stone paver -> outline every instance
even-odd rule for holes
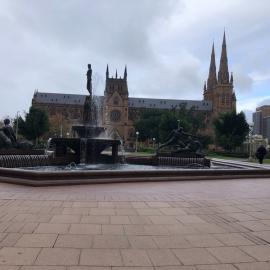
[[[128,236],[128,239],[130,243],[131,247],[136,249],[136,248],[140,249],[140,248],[144,249],[151,248],[157,248],[157,246],[155,242],[153,241],[153,237],[149,236]]]
[[[123,261],[125,266],[151,266],[152,264],[148,256],[146,251],[141,249],[127,249],[125,250],[121,250],[122,258],[123,256]]]
[[[120,251],[116,249],[83,249],[81,253],[80,261],[80,265],[101,266],[121,266],[123,265],[120,253]]]
[[[256,246],[245,246],[241,247],[241,249],[251,256],[255,258],[256,260],[261,261],[270,261],[270,246],[268,245],[258,245]]]
[[[236,267],[240,270],[269,270],[270,268],[270,263],[264,262],[255,262],[253,263],[245,263],[235,264]]]
[[[36,258],[40,251],[40,249],[38,248],[19,248],[7,247],[3,247],[0,251],[0,265],[29,265],[33,264]]]
[[[58,248],[43,248],[36,261],[35,262],[36,265],[77,265],[79,261],[79,258],[80,252],[78,249]]]
[[[185,238],[193,247],[214,247],[223,246],[222,242],[221,242],[215,238],[215,237],[210,234],[201,235],[195,234],[197,235],[186,235]]]
[[[19,269],[21,270],[66,270],[66,267],[62,266],[21,266],[23,267]],[[0,269],[1,270],[1,267]]]
[[[174,265],[178,265],[182,264],[180,262],[172,252],[168,249],[152,249],[147,251],[148,255],[154,266],[166,266],[170,265],[170,266]]]
[[[268,179],[241,180],[151,183],[142,183],[72,186],[33,188],[0,183],[0,270],[237,270],[261,270],[270,269],[270,183]]]
[[[230,264],[218,264],[216,265],[198,265],[197,268],[199,270],[239,270],[236,267]]]
[[[53,223],[79,223],[81,218],[79,215],[54,215],[50,222]]]
[[[117,235],[123,235],[124,233],[124,229],[123,225],[102,225],[102,234]]]
[[[159,248],[188,248],[193,246],[182,236],[176,235],[173,236],[159,236],[153,237],[154,241],[155,241]]]
[[[120,235],[96,235],[95,237],[94,235],[93,248],[107,248],[105,249],[112,248],[129,248],[130,246],[129,242],[126,236]]]
[[[69,224],[55,224],[45,223],[41,223],[37,228],[35,231],[35,233],[41,233],[50,234],[55,233],[60,234],[67,233],[70,226]]]
[[[18,266],[0,266],[0,270],[19,270],[20,267]]]
[[[109,224],[110,222],[110,217],[108,216],[82,216],[81,221],[81,223],[98,224]]]
[[[71,234],[101,234],[101,225],[93,224],[71,224],[69,232]]]
[[[57,235],[55,234],[24,234],[18,241],[15,246],[20,247],[52,247],[54,244],[57,237]]]
[[[249,240],[244,236],[238,233],[232,233],[228,234],[215,234],[214,237],[218,239],[220,241],[224,243],[224,245],[231,246],[251,245],[253,244],[253,242]]]
[[[174,252],[175,254],[181,262],[185,265],[208,264],[216,264],[218,263],[217,259],[210,254],[206,249],[200,248],[192,248],[190,249],[175,249]]]
[[[212,253],[217,259],[223,263],[233,263],[246,262],[250,262],[254,261],[254,259],[246,254],[242,251],[239,249],[235,247],[218,247],[216,248],[208,248],[208,251]]]
[[[71,248],[92,248],[93,236],[89,235],[75,235],[77,234],[69,235],[65,234],[63,235],[59,235],[54,246],[56,247]]]

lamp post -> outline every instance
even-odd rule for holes
[[[16,136],[15,134],[16,137],[16,141],[18,138],[18,123],[19,111],[17,111],[16,118]]]
[[[139,131],[136,131],[136,139],[135,152],[137,152],[138,148],[138,141]]]
[[[153,143],[153,147],[155,150],[155,142],[156,138],[152,138]]]
[[[60,138],[64,137],[63,136],[63,114],[61,111],[61,118],[60,131]]]
[[[248,160],[251,161],[253,160],[252,155],[252,141],[253,127],[253,123],[249,124],[249,156]]]

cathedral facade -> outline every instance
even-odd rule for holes
[[[164,109],[165,110],[181,108],[184,105],[188,109],[192,108],[199,113],[204,113],[207,126],[206,133],[213,136],[213,129],[212,122],[220,113],[236,111],[236,98],[233,83],[233,74],[229,75],[226,41],[226,37],[224,32],[219,69],[218,74],[216,70],[215,50],[213,44],[208,78],[204,85],[203,100],[187,100],[165,99],[138,98],[129,96],[127,67],[125,67],[123,76],[118,76],[117,71],[114,77],[110,75],[108,64],[106,71],[106,79],[104,95],[96,97],[97,103],[99,106],[100,116],[99,123],[121,138],[127,148],[134,148],[134,144],[136,137],[136,131],[134,125],[139,118],[142,110]],[[50,120],[58,117],[63,123],[63,119],[67,124],[67,130],[71,130],[71,126],[82,122],[84,103],[87,95],[62,94],[38,92],[36,91],[32,100],[32,105],[47,110]]]

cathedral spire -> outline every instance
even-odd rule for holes
[[[205,94],[207,90],[206,83],[205,81],[204,83],[204,94]]]
[[[234,82],[233,76],[233,72],[231,72],[230,82],[233,86],[233,80]]]
[[[110,78],[109,77],[109,68],[107,63],[106,74],[106,79]]]
[[[218,75],[218,82],[222,84],[225,84],[229,83],[229,79],[228,62],[227,56],[226,41],[226,35],[224,30],[223,42],[222,45],[222,49],[220,61],[220,65]]]
[[[117,78],[118,77],[117,68],[116,71],[115,78]]]
[[[124,75],[124,80],[127,80],[127,66],[125,66]]]
[[[207,90],[211,89],[216,86],[217,82],[216,71],[215,52],[214,45],[214,41],[213,43],[211,56],[211,60],[209,70],[209,74],[207,82]]]

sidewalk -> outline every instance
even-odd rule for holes
[[[227,159],[211,158],[212,161],[215,161],[226,164],[226,163],[229,164],[235,165],[246,166],[253,168],[262,169],[270,169],[270,164],[262,164],[250,162],[249,161],[245,159],[241,160],[231,160]]]
[[[270,270],[270,183],[268,179],[241,179],[243,180],[193,181],[173,182],[94,185],[34,188],[0,183],[0,270],[226,270]]]

